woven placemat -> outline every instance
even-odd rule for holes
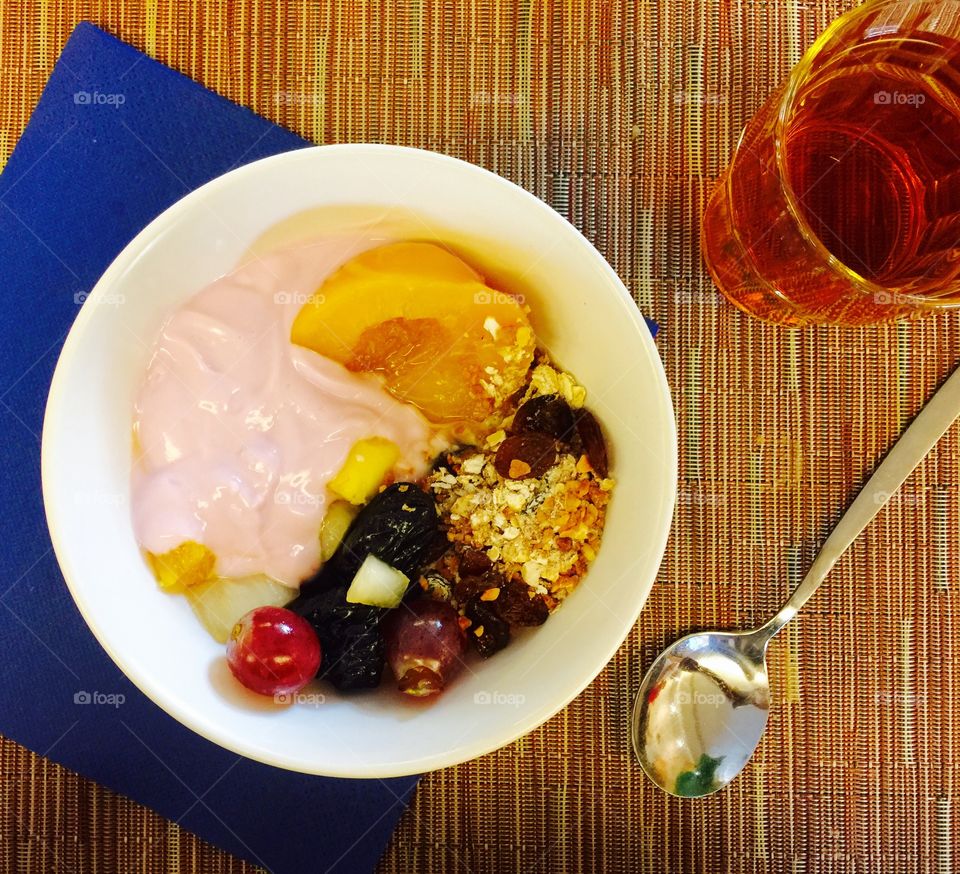
[[[0,157],[9,156],[65,39],[77,20],[90,19],[209,87],[318,142],[383,141],[434,149],[486,166],[534,192],[577,225],[612,263],[646,312],[661,323],[660,345],[674,397],[680,437],[679,505],[660,579],[632,636],[596,682],[561,714],[507,750],[425,777],[381,864],[381,872],[611,872],[952,871],[958,868],[960,712],[951,694],[960,666],[960,568],[956,544],[960,504],[957,431],[953,430],[833,573],[829,584],[773,648],[771,669],[776,692],[770,730],[751,767],[728,791],[700,803],[670,799],[651,787],[631,760],[626,730],[631,694],[658,647],[692,627],[746,625],[764,620],[801,576],[823,535],[876,459],[952,366],[960,349],[960,320],[953,316],[869,329],[786,332],[749,320],[722,302],[703,273],[697,247],[699,211],[743,124],[828,21],[851,4],[811,0],[701,0],[540,2],[343,0],[307,3],[110,1],[0,3]],[[0,872],[254,871],[142,808],[0,739]]]

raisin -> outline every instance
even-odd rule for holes
[[[557,446],[553,438],[538,432],[519,435],[512,435],[503,440],[498,449],[494,461],[494,467],[503,478],[520,479],[541,477],[557,461]]]
[[[576,429],[582,444],[583,449],[595,473],[600,477],[606,477],[608,473],[608,459],[606,446],[602,431],[595,417],[585,409],[579,409],[576,415]]]
[[[540,595],[532,592],[526,584],[518,580],[511,580],[500,589],[500,593],[496,601],[492,602],[494,609],[503,620],[513,626],[538,626],[543,624],[549,616],[549,608]]]
[[[487,577],[480,575],[469,575],[465,576],[461,576],[454,585],[453,590],[456,598],[459,603],[465,603],[475,596],[497,584],[489,582]]]
[[[492,566],[492,562],[485,552],[471,547],[461,547],[457,552],[459,563],[459,573],[464,576],[481,576],[489,571]]]
[[[479,596],[475,596],[467,603],[465,613],[472,623],[467,632],[467,636],[471,639],[479,655],[483,658],[488,658],[506,646],[510,640],[510,626],[500,618],[491,607],[492,602],[482,602]]]
[[[575,432],[574,420],[572,412],[568,404],[560,395],[551,394],[534,397],[523,404],[516,412],[511,430],[515,434],[537,433],[544,434],[564,442],[569,442]]]
[[[446,602],[452,601],[453,593],[453,587],[451,581],[435,570],[430,570],[423,574],[420,581],[420,587],[427,596],[434,600]]]
[[[452,471],[454,464],[459,462],[460,454],[465,450],[472,449],[472,447],[461,445],[456,445],[439,453],[433,460],[431,464],[431,472],[435,473],[443,470]]]

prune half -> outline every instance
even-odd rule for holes
[[[318,635],[324,655],[320,675],[341,690],[369,688],[379,684],[384,665],[384,645],[379,626],[387,611],[382,608],[346,602],[346,590],[366,556],[373,554],[414,581],[442,535],[434,499],[412,483],[395,483],[373,498],[357,516],[334,555],[316,576],[304,583],[297,598],[286,606],[308,620]]]
[[[324,656],[318,676],[329,681],[341,691],[375,687],[379,684],[384,666],[384,643],[379,628],[382,617],[387,611],[381,608],[346,602],[346,586],[333,586],[306,597],[301,596],[287,607],[308,621],[317,634]]]
[[[413,483],[400,482],[393,484],[377,495],[362,509],[344,537],[340,547],[330,561],[331,569],[345,583],[352,578],[368,554],[373,554],[388,564],[412,578],[419,572],[426,559],[436,548],[441,533],[435,500]]]

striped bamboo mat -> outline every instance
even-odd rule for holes
[[[565,0],[405,0],[325,0],[311,3],[144,0],[0,2],[0,160],[9,154],[74,23],[87,18],[227,96],[316,141],[385,141],[439,150],[488,167],[534,192],[579,226],[613,264],[647,314],[662,323],[661,347],[678,414],[681,456],[679,506],[660,580],[632,637],[591,688],[546,726],[501,752],[425,777],[381,864],[381,871],[576,872],[951,872],[959,869],[960,710],[950,696],[960,668],[960,565],[956,543],[960,502],[959,434],[954,429],[835,571],[828,586],[775,646],[771,669],[777,686],[770,731],[749,771],[725,793],[699,803],[668,798],[651,788],[631,761],[626,730],[631,691],[658,647],[692,626],[750,624],[771,613],[810,561],[820,538],[872,463],[950,368],[960,348],[960,320],[950,316],[873,329],[785,332],[748,320],[721,301],[703,274],[696,245],[699,211],[741,127],[825,24],[849,3],[832,0]],[[0,740],[0,872],[253,871],[134,804]]]

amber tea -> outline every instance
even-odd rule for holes
[[[746,129],[731,164],[712,197],[704,217],[703,246],[706,262],[724,294],[741,309],[763,319],[789,325],[823,322],[854,324],[883,321],[960,300],[960,41],[960,3],[884,2],[867,3],[835,22],[807,54],[781,94],[774,97]]]

